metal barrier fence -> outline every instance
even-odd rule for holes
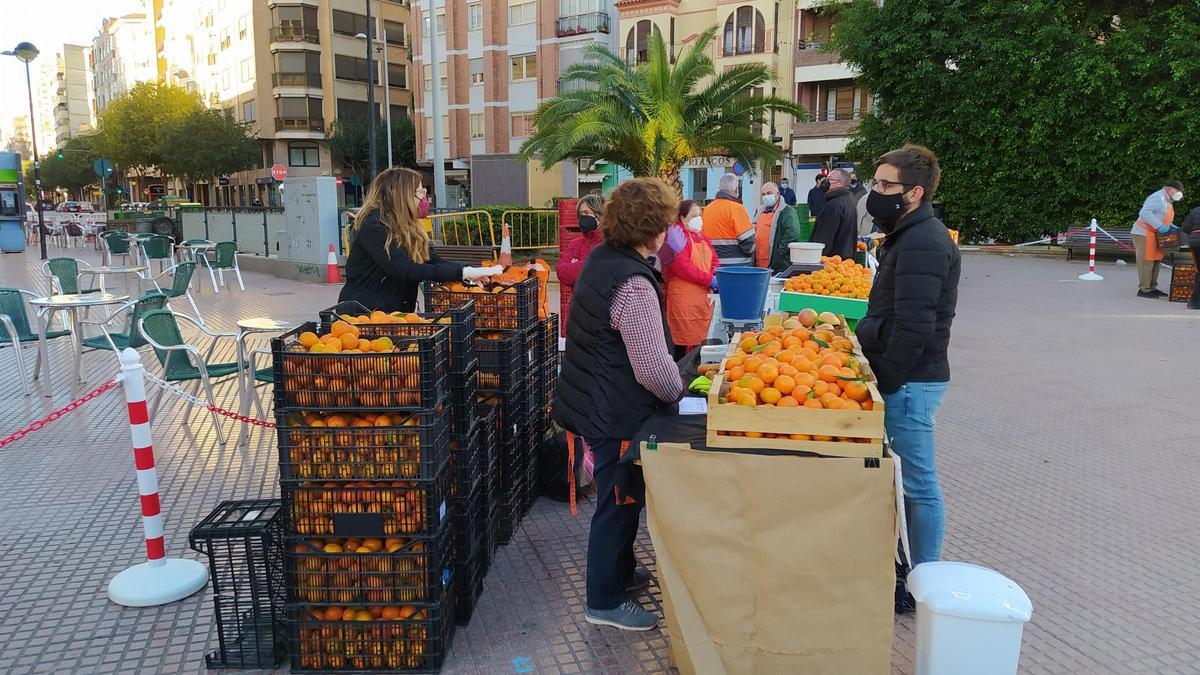
[[[491,215],[486,211],[477,210],[458,212],[433,214],[427,219],[431,222],[433,241],[440,245],[463,246],[479,246],[496,247],[498,242]]]
[[[190,207],[179,211],[179,220],[183,239],[205,239],[216,242],[223,241],[233,241],[238,244],[238,252],[264,256],[279,255],[287,237],[283,208],[227,207]]]
[[[536,250],[558,247],[559,228],[558,211],[549,209],[537,209],[535,210],[514,210],[502,212],[500,224],[509,226],[513,250]]]

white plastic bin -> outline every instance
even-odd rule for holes
[[[1026,593],[1013,581],[990,569],[962,562],[931,562],[918,565],[908,575],[906,584],[917,602],[916,675],[1011,675],[1017,672],[1024,624],[1032,617],[1032,604]]]

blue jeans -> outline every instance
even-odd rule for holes
[[[883,395],[885,406],[885,430],[890,439],[893,452],[901,461],[908,533],[912,558],[910,565],[939,560],[945,523],[944,502],[937,475],[935,452],[935,414],[944,399],[949,382],[908,382],[895,393]]]

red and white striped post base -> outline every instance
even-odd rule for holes
[[[156,606],[176,601],[191,595],[205,586],[208,580],[208,569],[198,561],[178,558],[166,558],[163,534],[163,525],[151,437],[142,366],[137,351],[127,347],[120,355],[122,383],[127,401],[148,562],[136,565],[121,572],[109,582],[108,593],[110,600],[119,605],[135,607]]]
[[[1097,229],[1098,225],[1096,219],[1092,218],[1090,225],[1089,269],[1088,272],[1079,276],[1079,280],[1096,281],[1100,281],[1104,278],[1095,272],[1095,260]]]

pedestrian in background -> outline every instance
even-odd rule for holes
[[[852,171],[849,175],[849,180],[848,187],[852,197],[856,204],[867,194],[867,188],[861,183],[857,173]]]
[[[600,220],[604,211],[604,198],[596,194],[590,194],[579,199],[577,206],[577,220],[581,235],[567,244],[556,266],[556,274],[562,289],[573,294],[575,284],[591,250],[603,239],[600,229]],[[569,313],[569,301],[560,307],[561,325],[566,326]]]
[[[708,297],[711,290],[715,272],[720,263],[712,244],[702,232],[701,208],[694,200],[685,200],[680,203],[677,220],[668,230],[665,242],[659,252],[659,260],[666,282],[666,312],[669,328],[675,344],[674,356],[677,361],[707,338],[714,308]]]
[[[827,200],[816,220],[810,241],[823,243],[823,256],[839,256],[843,259],[853,259],[856,249],[858,222],[855,204],[849,192],[849,173],[842,169],[833,169],[827,178],[829,189],[825,196]]]
[[[869,237],[875,229],[874,224],[874,219],[867,209],[867,204],[866,199],[859,199],[856,205],[857,229],[858,236],[861,238]],[[869,192],[873,187],[874,180],[869,178],[863,187]]]
[[[754,265],[754,229],[747,212],[740,198],[740,180],[735,174],[727,173],[719,180],[719,190],[714,200],[704,207],[702,212],[703,232],[715,249],[721,265],[726,267],[749,266]]]
[[[1195,207],[1188,213],[1183,222],[1181,228],[1187,238],[1187,245],[1192,255],[1194,268],[1196,272],[1193,288],[1188,305],[1188,309],[1200,309],[1200,207]]]
[[[819,174],[815,176],[815,185],[808,191],[807,200],[809,216],[814,218],[818,216],[820,211],[826,202],[826,192],[829,187],[829,181],[823,176]]]
[[[567,339],[554,407],[555,418],[567,431],[583,437],[594,453],[597,500],[588,540],[585,621],[639,632],[655,628],[658,619],[629,594],[652,580],[649,571],[637,566],[633,550],[645,498],[644,480],[639,465],[619,462],[634,436],[652,415],[666,413],[685,393],[679,370],[670,353],[672,342],[664,304],[663,278],[652,260],[663,245],[668,227],[677,218],[678,196],[663,182],[654,178],[635,178],[621,183],[611,194],[604,216],[604,241],[594,248],[578,279],[567,328]]]
[[[798,217],[794,209],[782,202],[779,189],[774,182],[766,182],[761,189],[761,207],[756,217],[755,232],[755,266],[772,269],[776,273],[783,272],[791,265],[788,244],[801,241]]]
[[[945,519],[943,499],[936,470],[935,451],[935,415],[946,394],[950,374],[947,355],[951,326],[956,310],[961,257],[944,224],[934,216],[931,203],[941,177],[937,158],[925,147],[908,145],[879,157],[876,163],[875,186],[865,199],[879,229],[885,235],[865,317],[856,325],[856,334],[876,376],[885,406],[885,432],[901,462],[912,566],[940,559]]]
[[[1174,213],[1173,203],[1183,198],[1183,184],[1176,180],[1171,180],[1164,183],[1162,188],[1150,194],[1144,202],[1139,212],[1138,217],[1131,229],[1132,240],[1134,244],[1139,287],[1137,297],[1157,299],[1168,295],[1158,289],[1158,276],[1163,254],[1157,243],[1157,234],[1168,232],[1173,225]]]
[[[797,202],[797,198],[794,190],[790,186],[789,180],[785,177],[781,179],[779,186],[779,192],[785,203],[790,206],[794,206]]]

